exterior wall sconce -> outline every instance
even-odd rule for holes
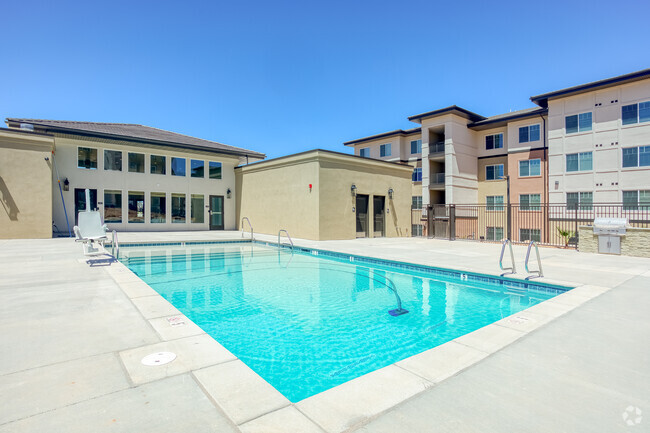
[[[392,188],[389,188],[388,192],[388,196],[389,200],[392,200],[393,199],[393,195],[394,191]]]
[[[231,193],[232,193],[230,188],[228,188],[226,194],[227,198],[230,199],[231,197]]]
[[[351,187],[351,193],[353,197],[356,197],[356,194],[357,188],[355,184],[352,184]]]
[[[69,183],[70,185],[68,178],[65,178],[64,182],[63,183],[63,190],[65,191],[69,191]]]

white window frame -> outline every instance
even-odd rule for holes
[[[388,157],[392,156],[392,143],[385,143],[380,145],[380,157]],[[386,151],[386,150],[388,150],[387,154]]]
[[[498,177],[494,179],[488,179],[487,172],[487,168],[490,167],[496,167],[501,166],[503,169],[503,176],[505,176],[505,165],[502,163],[498,164],[494,164],[486,165],[485,168],[485,180],[488,181],[503,180],[502,178]]]
[[[113,149],[109,148],[103,148],[102,157],[102,167],[104,172],[119,172],[124,173],[124,151],[122,150]],[[120,170],[108,169],[106,167],[106,160],[105,153],[106,151],[115,152],[120,152],[122,155],[122,166]]]
[[[77,152],[75,156],[76,160],[76,164],[75,165],[77,169],[86,170],[98,170],[99,168],[99,160],[100,158],[99,153],[99,149],[101,149],[97,147],[85,146],[77,146]],[[79,164],[79,149],[82,147],[88,149],[95,149],[97,152],[97,167],[93,168],[81,167],[77,164]],[[103,159],[103,154],[102,157]]]
[[[503,132],[498,133],[488,134],[484,136],[484,140],[485,150],[492,150],[503,149],[504,147],[504,140],[503,136],[504,136]],[[487,138],[489,137],[493,137],[501,135],[501,146],[499,147],[493,147],[490,149],[487,148]],[[494,143],[494,138],[493,141]]]
[[[528,141],[523,142],[519,141],[518,142],[521,143],[528,143],[541,141],[543,132],[541,127],[541,123],[536,123],[528,125],[522,126],[521,126],[517,129],[518,139],[519,140],[519,130],[522,128],[528,128],[528,137],[529,137]],[[530,137],[530,127],[532,127],[533,126],[537,126],[539,127],[540,135],[539,139],[535,140],[531,140]]]
[[[370,147],[365,147],[363,148],[359,148],[359,156],[362,157],[366,158],[370,158]],[[365,152],[367,152],[367,155],[364,155]]]
[[[534,159],[523,160],[519,160],[518,163],[518,177],[522,178],[537,177],[541,177],[542,175],[541,162],[541,158],[532,158]],[[532,161],[538,161],[540,162],[539,166],[540,170],[540,173],[535,175],[530,175],[532,174],[526,175],[522,175],[521,172],[521,162],[527,162],[528,164],[529,172],[530,174],[530,162]]]

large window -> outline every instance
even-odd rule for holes
[[[623,167],[633,167],[650,166],[650,146],[639,146],[641,147],[624,148],[622,149],[623,161]]]
[[[412,196],[412,209],[422,209],[422,197],[420,196]]]
[[[486,240],[493,241],[500,241],[504,238],[503,231],[503,227],[486,227]]]
[[[641,102],[641,103],[622,106],[622,124],[624,125],[650,121],[650,101],[645,102]]]
[[[486,203],[487,205],[486,210],[489,211],[501,211],[505,208],[503,207],[504,201],[504,196],[487,196],[486,199]]]
[[[496,149],[503,148],[503,135],[504,134],[500,133],[499,134],[489,135],[485,137],[485,146],[486,150]]]
[[[380,145],[380,157],[384,157],[391,156],[391,143],[386,143],[388,144],[384,144]]]
[[[136,192],[128,191],[128,223],[144,223],[144,192]]]
[[[166,223],[166,194],[158,192],[152,192],[150,196],[151,196],[151,215],[150,219],[151,223]]]
[[[541,176],[541,159],[533,159],[531,160],[525,160],[519,161],[519,177],[524,177]]]
[[[567,116],[565,118],[565,129],[567,134],[580,132],[591,131],[592,129],[592,113],[590,112],[575,115]]]
[[[114,190],[104,190],[104,223],[122,223],[122,192]]]
[[[104,150],[104,170],[117,171],[122,171],[122,151]]]
[[[171,196],[172,223],[186,223],[186,194],[177,194],[173,193]]]
[[[521,242],[528,241],[532,240],[537,242],[541,242],[541,236],[540,229],[527,229],[524,228],[520,229],[520,239],[519,239]]]
[[[97,169],[97,149],[84,147],[78,147],[78,168],[87,169]]]
[[[486,180],[498,180],[502,178],[504,174],[504,165],[502,164],[499,164],[495,165],[489,165],[485,166]]]
[[[366,148],[361,148],[359,151],[359,156],[367,158],[371,157],[370,156],[370,150],[367,146]]]
[[[204,195],[192,194],[191,197],[191,223],[204,223]]]
[[[186,174],[186,162],[185,158],[172,157],[171,160],[171,171],[173,176],[185,176]]]
[[[418,140],[414,140],[410,141],[411,153],[412,154],[417,154],[422,153],[422,142],[419,138]]]
[[[589,171],[593,169],[592,152],[581,152],[583,153],[567,154],[566,157],[566,172]]]
[[[566,194],[567,209],[571,210],[575,210],[579,208],[581,210],[591,210],[593,207],[593,192],[572,192]]]
[[[210,179],[221,179],[222,177],[222,165],[220,162],[216,162],[210,161],[209,164],[209,175]]]
[[[412,181],[415,182],[421,182],[422,180],[422,168],[420,167],[413,169],[412,177]]]
[[[540,211],[541,195],[539,194],[521,194],[519,197],[520,206],[520,210],[527,211]]]
[[[623,191],[623,204],[625,210],[643,210],[645,211],[650,210],[650,190],[636,190],[632,191]]]
[[[194,160],[192,159],[190,163],[191,167],[191,177],[200,178],[204,178],[204,161],[200,160]]]
[[[166,175],[166,156],[152,155],[150,157],[150,170],[151,174],[155,174]]]
[[[144,154],[140,153],[136,153],[128,152],[128,171],[138,173],[144,173],[145,169],[144,168]]]
[[[540,124],[532,125],[521,127],[519,129],[519,142],[522,143],[531,142],[540,140]]]
[[[423,225],[417,224],[412,224],[412,236],[415,237],[422,236],[423,234]]]

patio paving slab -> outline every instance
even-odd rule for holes
[[[290,405],[290,401],[241,361],[237,360],[199,370],[194,372],[195,377],[207,393],[226,414],[238,425],[279,409]]]
[[[0,433],[31,433],[54,432],[77,433],[151,433],[174,432],[209,433],[237,433],[237,429],[209,400],[189,375],[182,375],[117,392],[0,426]]]
[[[289,406],[268,414],[244,424],[240,426],[241,433],[324,433],[324,431],[315,424],[293,406]]]

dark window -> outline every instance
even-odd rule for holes
[[[78,168],[89,169],[97,169],[97,149],[82,147],[78,147]]]
[[[210,179],[221,179],[222,177],[222,164],[219,162],[211,162],[213,161],[209,162],[209,175]]]
[[[134,153],[128,152],[128,160],[129,172],[144,173],[144,154],[138,153]]]
[[[122,151],[104,150],[104,170],[117,171],[122,171]]]
[[[144,192],[133,192],[129,191],[128,196],[128,223],[144,223]]]
[[[171,159],[171,167],[172,175],[175,176],[185,176],[186,174],[186,162],[185,158],[181,158],[173,157]]]
[[[185,194],[172,194],[171,196],[172,204],[171,208],[172,214],[172,223],[186,223],[186,198]]]
[[[161,193],[151,192],[151,215],[150,219],[151,223],[166,223],[166,193]]]
[[[191,160],[191,177],[202,178],[204,178],[204,161],[200,160]]]
[[[150,170],[151,174],[157,174],[166,175],[166,156],[152,155],[150,157],[150,166],[151,164]]]
[[[192,194],[191,197],[191,223],[204,223],[204,195]]]
[[[122,223],[122,192],[120,191],[104,190],[104,223]]]
[[[638,106],[639,105],[635,104],[630,105],[622,106],[622,124],[624,125],[629,124],[633,124],[638,122]]]

